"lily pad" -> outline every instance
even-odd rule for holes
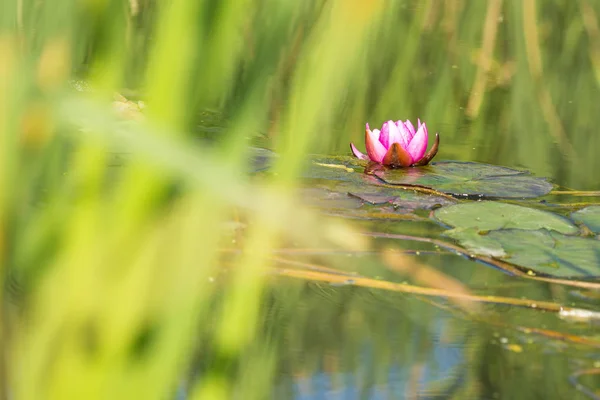
[[[577,222],[585,224],[589,229],[595,233],[600,233],[600,206],[588,206],[571,214],[571,218]]]
[[[353,157],[339,156],[338,157],[332,156],[312,156],[302,172],[302,177],[312,179],[320,179],[342,181],[359,181],[363,175],[364,166],[360,162],[359,160]]]
[[[483,198],[532,198],[542,196],[552,191],[553,185],[544,178],[531,176],[528,172],[494,165],[471,162],[448,162],[433,163],[427,167],[396,169],[380,169],[373,171],[376,176],[390,184],[409,184],[426,186],[452,195],[470,198],[474,197]]]
[[[340,193],[317,187],[307,187],[301,189],[300,194],[304,204],[308,206],[317,208],[328,211],[335,210],[349,210],[356,209],[362,206],[362,202],[359,199],[348,196],[344,193]]]
[[[470,250],[474,250],[475,254],[490,256],[499,258],[507,256],[507,255],[500,243],[489,237],[488,232],[483,233],[476,228],[456,228],[445,232],[444,235],[452,238],[460,242],[462,246]]]
[[[313,156],[307,166],[303,171],[304,182],[310,187],[321,187],[333,192],[342,193],[353,197],[371,205],[391,205],[390,209],[403,212],[424,209],[428,210],[455,203],[453,199],[433,195],[418,193],[413,191],[386,185],[377,177],[363,173],[365,164],[353,157],[338,156],[340,157]]]
[[[381,194],[363,193],[356,193],[348,192],[349,196],[355,197],[369,204],[376,205],[391,203],[397,198],[392,195]]]
[[[434,214],[437,219],[449,226],[463,228],[475,228],[480,231],[503,229],[539,230],[543,228],[567,234],[574,234],[578,232],[578,228],[567,219],[558,215],[548,212],[522,206],[492,201],[482,201],[452,205],[436,210]]]
[[[377,205],[391,205],[397,210],[411,211],[419,209],[431,210],[443,206],[454,204],[455,200],[433,195],[419,193],[409,190],[398,188],[383,186],[378,183],[377,179],[371,176],[362,174],[355,174],[355,179],[344,182],[335,181],[321,184],[326,185],[329,190],[342,193],[359,199],[368,204]]]
[[[466,248],[475,254],[490,255],[523,267],[529,268],[536,272],[561,277],[600,277],[600,241],[594,239],[563,235],[557,232],[545,230],[530,231],[514,229],[490,231],[487,235],[474,235],[472,231],[452,231],[449,236],[457,240]],[[499,249],[503,250],[504,254],[497,255]]]
[[[397,209],[412,210],[422,209],[427,210],[435,209],[450,204],[454,204],[451,200],[441,197],[429,195],[421,195],[409,192],[403,193],[393,192],[392,188],[388,194],[384,193],[358,192],[348,192],[349,195],[356,197],[370,204],[383,204],[388,203],[392,205]]]

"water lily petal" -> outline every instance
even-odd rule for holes
[[[385,155],[387,150],[379,140],[380,132],[377,130],[371,131],[367,123],[365,134],[365,144],[368,156],[371,160],[380,163]]]
[[[398,127],[392,120],[385,122],[382,128],[382,133],[384,129],[389,133],[389,139],[388,144],[385,149],[388,149],[394,143],[399,143],[404,149],[408,145],[408,141],[406,136]]]
[[[377,137],[377,140],[380,140],[381,136],[381,134],[380,130],[376,129],[375,129],[371,131],[368,123],[366,123],[366,129],[372,133],[373,137]]]
[[[425,123],[420,121],[419,119],[418,123],[419,125],[418,129],[424,129],[425,133],[425,134],[428,138],[428,131]]]
[[[423,156],[427,148],[428,140],[428,135],[426,127],[424,123],[420,124],[419,128],[408,146],[407,150],[413,158],[414,162],[418,162]]]
[[[404,124],[406,126],[410,133],[410,138],[414,137],[416,131],[413,125],[410,120],[406,120]],[[398,121],[399,124],[402,121]]]
[[[439,146],[439,135],[440,134],[436,133],[436,137],[433,145],[431,148],[424,157],[419,160],[412,165],[414,166],[422,166],[426,165],[434,158],[437,153]]]
[[[420,128],[424,129],[425,135],[428,139],[428,131],[425,123],[423,123],[425,122],[421,123]]]
[[[414,134],[411,134],[410,130],[408,128],[402,121],[398,121],[396,124],[396,128],[397,126],[399,132],[402,139],[400,143],[404,149],[408,149],[407,148]]]
[[[382,164],[387,166],[394,167],[407,167],[413,164],[413,160],[411,156],[408,151],[402,148],[400,144],[396,142],[391,145],[382,161]]]
[[[389,137],[390,133],[389,128],[387,123],[384,123],[381,130],[379,137],[379,140],[383,146],[387,149],[388,149],[391,142]]]
[[[369,157],[358,150],[353,143],[350,143],[351,150],[355,157],[356,157],[363,160],[369,160]]]

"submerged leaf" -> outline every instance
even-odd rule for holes
[[[548,212],[522,206],[492,201],[475,202],[458,204],[438,209],[434,214],[437,219],[444,223],[453,227],[468,228],[475,228],[480,231],[503,229],[512,229],[535,230],[543,228],[560,232],[566,234],[574,234],[578,232],[578,228],[567,219],[558,215]]]

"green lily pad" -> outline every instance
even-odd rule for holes
[[[450,204],[454,204],[451,200],[441,197],[429,195],[422,195],[409,192],[399,193],[400,191],[393,192],[392,188],[388,194],[383,193],[357,192],[348,192],[350,195],[361,199],[367,203],[372,204],[383,204],[390,203],[395,209],[412,210],[422,209],[427,210],[435,209]]]
[[[391,205],[395,209],[399,211],[413,211],[419,209],[431,210],[443,206],[454,204],[455,200],[433,195],[425,194],[393,187],[382,186],[378,180],[372,176],[363,174],[358,174],[354,173],[351,179],[343,182],[334,180],[332,181],[318,181],[318,184],[332,191],[342,193],[359,199],[368,204],[375,205]]]
[[[300,197],[304,205],[319,209],[322,213],[339,217],[357,220],[374,221],[410,221],[417,220],[428,221],[425,218],[412,214],[412,209],[397,208],[388,202],[383,202],[375,201],[374,203],[368,202],[358,197],[350,195],[345,191],[333,191],[325,188],[320,185],[313,187],[304,187],[299,191]]]
[[[487,232],[483,233],[476,228],[456,228],[445,232],[444,235],[452,238],[460,242],[462,246],[470,250],[474,250],[475,254],[490,256],[499,258],[504,257],[507,255],[500,243],[489,237]]]
[[[482,235],[473,234],[473,230],[451,231],[449,235],[458,241],[466,248],[475,254],[490,255],[523,267],[528,268],[536,272],[554,276],[567,277],[600,277],[600,241],[595,239],[564,235],[554,231],[542,230],[533,231],[514,229],[490,231],[488,234]],[[497,254],[500,248],[505,254]]]
[[[383,194],[360,193],[356,193],[348,192],[349,196],[355,197],[369,204],[376,205],[391,203],[397,198],[394,196]]]
[[[544,178],[531,176],[528,172],[494,165],[471,162],[437,162],[425,167],[397,169],[380,169],[373,171],[376,176],[390,184],[410,184],[426,186],[452,195],[470,198],[532,198],[542,196],[552,191],[553,185]]]
[[[595,233],[600,233],[600,206],[588,206],[571,214],[571,218],[577,222],[585,224],[589,229]]]
[[[334,192],[320,187],[307,187],[301,189],[300,194],[304,204],[310,207],[313,207],[328,211],[335,210],[351,210],[356,209],[362,206],[360,199],[354,198],[343,193]]]
[[[510,204],[492,201],[482,201],[480,202],[462,203],[442,208],[435,211],[434,216],[446,225],[462,228],[475,228],[479,231],[485,231],[501,229],[508,229],[537,230],[542,228],[568,234],[577,234],[578,227],[571,223],[568,219],[552,213],[531,208]]]
[[[311,187],[317,187],[324,188],[332,192],[342,193],[353,197],[371,205],[391,205],[390,209],[400,212],[410,212],[420,208],[428,210],[456,203],[452,199],[426,194],[385,185],[377,177],[363,173],[365,166],[363,162],[353,157],[340,156],[336,157],[324,156],[313,156],[303,171],[302,175],[305,179],[304,183]]]
[[[364,165],[361,164],[361,161],[353,157],[341,156],[314,156],[310,158],[302,172],[302,178],[342,181],[350,181],[359,182],[363,178]],[[370,179],[377,179],[372,177]]]

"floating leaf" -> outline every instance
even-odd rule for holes
[[[328,156],[313,156],[302,173],[303,178],[349,181],[355,181],[360,180],[364,166],[355,158],[342,156],[338,157]]]
[[[571,216],[576,222],[583,223],[592,231],[595,233],[600,233],[600,206],[589,206],[571,214]]]
[[[442,192],[452,194],[456,196],[490,198],[531,198],[541,196],[550,192],[554,186],[545,179],[532,176],[527,172],[493,165],[470,162],[437,162],[425,167],[397,169],[376,169],[372,173],[389,184],[409,184],[427,186]]]
[[[302,188],[300,193],[303,199],[303,203],[309,206],[316,207],[325,210],[350,210],[358,208],[362,206],[362,202],[358,199],[348,196],[344,193],[340,193],[317,187]]]
[[[501,249],[505,252],[504,256],[497,257],[517,265],[531,269],[539,273],[564,277],[595,277],[600,276],[600,241],[594,239],[575,236],[568,236],[556,232],[544,230],[531,231],[515,229],[492,231],[485,235],[474,235],[472,231],[468,230],[461,231],[457,230],[450,232],[450,236],[457,240],[466,248],[475,254],[490,255],[490,248]]]
[[[506,256],[506,253],[501,245],[496,241],[488,236],[487,232],[482,234],[477,228],[457,228],[445,232],[444,235],[448,236],[460,242],[462,246],[470,250],[475,249],[477,254],[501,258],[502,257]]]
[[[383,194],[361,193],[356,193],[348,192],[348,194],[352,196],[362,200],[367,203],[374,205],[379,205],[388,203],[392,203],[396,198],[396,196]]]
[[[409,192],[397,193],[402,191],[396,191],[396,194],[391,194],[380,193],[376,194],[367,192],[358,193],[354,192],[349,192],[350,195],[357,197],[370,204],[383,204],[388,203],[392,205],[397,209],[413,210],[420,209],[430,210],[454,203],[445,198],[429,195],[417,194]]]
[[[452,227],[469,228],[475,228],[480,231],[503,229],[510,229],[537,230],[543,228],[560,232],[566,234],[574,234],[578,232],[578,228],[567,219],[558,215],[548,212],[522,206],[492,201],[463,203],[445,207],[435,211],[435,217],[442,222]]]
[[[344,193],[354,197],[360,199],[366,203],[376,205],[387,204],[391,205],[396,209],[410,211],[418,209],[424,209],[428,210],[455,203],[455,200],[437,196],[424,194],[398,188],[383,186],[377,183],[373,184],[374,177],[362,174],[355,174],[360,179],[343,182],[329,182],[327,186],[329,190]]]
[[[308,184],[312,187],[322,187],[328,190],[352,196],[372,205],[382,205],[391,204],[396,211],[412,211],[418,209],[433,209],[441,206],[453,204],[455,200],[433,195],[418,193],[414,191],[384,185],[382,181],[372,175],[364,174],[364,164],[353,157],[331,157],[321,156],[312,158],[310,163],[303,171],[303,177],[308,179]]]
[[[319,209],[325,213],[330,215],[334,215],[346,218],[366,220],[385,220],[389,221],[408,220],[427,220],[414,214],[409,214],[410,210],[401,209],[395,208],[391,203],[384,203],[373,205],[371,203],[365,204],[364,200],[354,196],[348,195],[347,191],[335,191],[324,188],[320,186],[302,188],[299,193],[304,204]]]

